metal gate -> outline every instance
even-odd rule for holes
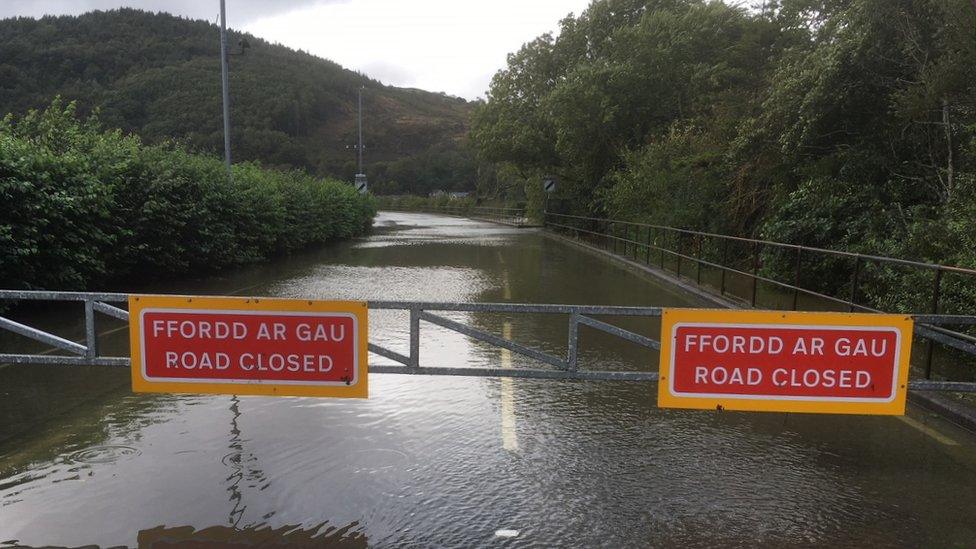
[[[374,343],[369,343],[369,350],[401,365],[369,365],[370,373],[530,378],[543,379],[628,381],[646,382],[659,380],[656,371],[613,371],[588,369],[579,360],[579,335],[581,326],[586,326],[648,349],[661,349],[659,341],[593,317],[635,317],[653,319],[661,317],[662,309],[657,307],[595,306],[586,305],[412,302],[408,301],[369,301],[370,310],[396,310],[409,312],[409,354],[405,355]],[[98,346],[98,313],[128,322],[129,312],[119,305],[127,303],[129,294],[73,292],[0,290],[0,305],[18,301],[75,302],[83,305],[85,338],[79,342],[0,316],[0,329],[40,342],[66,354],[19,354],[6,352],[0,347],[0,363],[130,367],[128,356],[104,356]],[[448,365],[427,366],[420,363],[421,322],[426,322],[546,364],[552,368],[489,368]],[[511,316],[538,314],[567,316],[566,356],[557,356],[543,350],[525,345],[444,316],[445,312],[478,312],[503,314]],[[976,326],[976,316],[942,315],[914,315],[916,337],[942,343],[950,336],[944,326]],[[976,382],[944,380],[914,379],[909,382],[909,390],[976,392]],[[976,344],[955,340],[950,345],[976,357]]]

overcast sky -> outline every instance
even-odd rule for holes
[[[444,92],[470,99],[483,97],[491,76],[505,65],[506,55],[540,34],[557,30],[559,20],[571,12],[579,14],[591,0],[227,0],[228,25],[260,37],[327,58],[389,84]],[[161,11],[216,22],[219,12],[219,0],[0,0],[0,18],[20,15],[36,17],[47,14],[77,14],[96,9],[109,9],[125,6],[154,11]]]

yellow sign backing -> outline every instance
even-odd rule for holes
[[[903,315],[724,310],[666,309],[662,316],[660,372],[658,403],[660,407],[815,413],[904,415],[914,320]]]
[[[129,298],[132,387],[135,392],[191,393],[285,396],[345,397],[368,398],[368,319],[366,303],[254,298],[134,295]]]

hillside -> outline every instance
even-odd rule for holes
[[[356,143],[356,110],[357,88],[366,85],[364,100],[368,172],[380,188],[399,178],[401,188],[423,185],[469,187],[471,156],[462,143],[471,106],[462,99],[424,91],[390,87],[329,61],[242,33],[230,32],[231,53],[238,51],[237,42],[243,38],[251,45],[244,55],[230,56],[231,74],[232,136],[235,161],[256,160],[271,166],[305,168],[317,174],[350,179],[355,170],[355,150],[347,147]],[[219,28],[211,23],[129,9],[89,13],[76,17],[13,18],[0,21],[0,113],[19,113],[46,106],[57,95],[78,102],[79,113],[100,109],[103,124],[138,134],[150,143],[175,138],[196,150],[219,154],[222,150],[219,45]],[[446,158],[453,169],[439,175],[440,181],[416,182],[437,158]]]

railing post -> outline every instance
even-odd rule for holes
[[[651,242],[652,232],[652,227],[647,227],[646,243],[645,252],[645,265],[650,265]]]
[[[853,312],[855,308],[856,299],[862,260],[859,254],[855,256],[855,267],[851,283],[849,303],[849,311]]]
[[[634,236],[631,240],[630,249],[631,249],[630,258],[637,262],[637,249],[638,245],[637,243],[640,239],[640,226],[634,224]]]
[[[637,243],[640,239],[640,226],[634,224],[634,237],[630,240],[632,240],[630,247],[631,251],[630,258],[637,262]]]
[[[701,286],[702,257],[702,235],[696,235],[697,250],[696,255],[696,261],[697,265],[696,274],[696,282],[697,286]]]
[[[931,314],[939,314],[939,310],[941,291],[942,269],[937,267],[934,277],[931,309]],[[931,339],[927,339],[926,351],[925,378],[931,380],[933,362],[934,348],[934,344]]]
[[[751,306],[755,307],[757,303],[758,283],[758,274],[760,263],[760,242],[754,242],[753,261]]]
[[[578,347],[579,319],[580,315],[575,312],[570,314],[568,335],[567,356],[567,365],[569,371],[576,371],[578,368]]]
[[[86,299],[84,303],[85,317],[86,349],[85,356],[90,359],[98,357],[98,346],[94,305],[94,300],[90,299]]]
[[[612,246],[612,253],[617,255],[617,249],[618,245],[616,235],[617,227],[615,222],[610,222],[610,230]]]
[[[665,269],[665,258],[666,238],[665,234],[664,229],[659,229],[659,237],[661,237],[660,256],[660,262],[661,270],[664,271]]]
[[[681,242],[683,233],[679,232],[676,232],[676,251],[676,275],[680,280],[681,273],[682,257],[683,253],[682,242]]]
[[[411,307],[409,315],[410,331],[410,367],[419,368],[420,362],[419,354],[420,346],[420,316],[421,310],[416,307]]]
[[[933,284],[933,290],[931,308],[931,314],[939,314],[941,291],[941,281],[943,272],[941,268],[936,268]]]
[[[797,253],[796,254],[795,270],[792,308],[795,312],[798,308],[799,289],[800,277],[802,248],[798,246],[796,249]]]
[[[729,239],[723,239],[723,244],[722,259],[721,263],[722,267],[721,271],[720,292],[720,296],[724,296],[726,289],[726,274],[728,258],[728,253]]]

